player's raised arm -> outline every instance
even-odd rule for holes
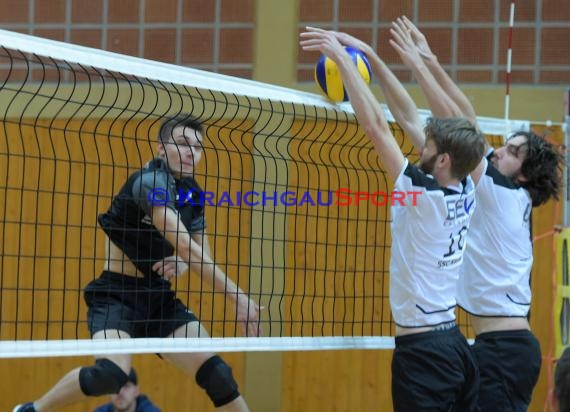
[[[436,55],[431,49],[425,36],[407,17],[403,16],[395,21],[392,26],[391,32],[393,37],[391,42],[392,46],[396,49],[406,64],[407,56],[411,57],[411,54],[417,54],[435,81],[435,84],[428,82],[420,82],[423,91],[434,114],[442,116],[447,113],[437,113],[440,109],[441,99],[445,99],[443,103],[448,105],[453,112],[447,115],[466,118],[474,124],[476,123],[476,113],[471,103],[467,97],[454,82],[440,64]],[[407,66],[413,70],[415,75],[422,75],[416,72],[418,67]]]
[[[399,147],[392,134],[380,105],[362,78],[353,62],[334,32],[308,27],[306,32],[301,33],[301,39],[300,44],[305,51],[319,51],[337,63],[347,92],[358,121],[372,141],[389,175],[394,181],[402,170],[405,159]]]
[[[343,32],[333,32],[341,44],[353,47],[363,52],[366,56],[374,73],[378,77],[379,84],[387,104],[391,111],[396,121],[404,130],[411,139],[417,151],[420,153],[425,143],[425,135],[422,123],[418,115],[417,108],[415,103],[399,80],[375,51],[372,47],[363,41]]]
[[[411,70],[421,88],[431,110],[434,115],[440,117],[462,117],[459,108],[441,86],[423,61],[417,48],[413,41],[410,30],[401,23],[401,21],[397,21],[392,24],[390,43],[399,55],[404,64]]]
[[[225,293],[229,297],[236,302],[235,310],[238,321],[242,323],[244,334],[248,336],[258,336],[261,332],[259,328],[259,317],[260,307],[223,272],[215,263],[201,244],[193,239],[175,211],[165,206],[152,208],[152,223],[175,248],[178,255],[186,262],[190,262],[190,268],[196,273],[201,275],[202,279],[212,286],[214,290]]]
[[[393,22],[391,30],[392,37],[390,43],[400,56],[405,65],[411,70],[418,82],[433,114],[440,117],[460,117],[468,119],[472,124],[476,125],[476,114],[468,99],[440,65],[435,55],[431,50],[425,37],[409,19],[402,17]],[[484,169],[484,159],[482,159],[478,166],[471,172],[471,176],[477,184]]]

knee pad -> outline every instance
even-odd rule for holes
[[[79,374],[79,381],[80,387],[83,393],[88,396],[97,396],[118,393],[123,386],[128,382],[128,375],[117,365],[113,362],[107,359],[98,359],[94,366],[81,368]]]
[[[199,369],[196,375],[196,381],[200,387],[204,389],[212,401],[215,407],[219,407],[228,404],[240,396],[237,384],[233,378],[231,369],[219,356],[215,355],[207,360]]]

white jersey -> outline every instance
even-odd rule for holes
[[[424,173],[406,160],[402,171],[396,180],[394,191],[418,192],[416,206],[409,202],[404,206],[395,204],[391,209],[392,217],[391,228],[392,240],[390,270],[390,300],[393,317],[397,325],[404,327],[418,327],[431,326],[455,320],[456,293],[459,270],[463,260],[463,256],[470,219],[475,209],[474,184],[469,176],[460,187],[441,187],[433,177]]]
[[[528,313],[531,299],[530,276],[533,261],[531,231],[531,217],[532,203],[529,193],[523,188],[517,186],[484,159],[485,164],[483,173],[477,185],[476,198],[478,209],[473,218],[469,238],[469,245],[465,253],[464,261],[458,286],[458,304],[468,312],[478,316],[525,317]]]

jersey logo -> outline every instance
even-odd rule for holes
[[[465,211],[468,215],[469,213],[469,212],[473,205],[475,201],[473,198],[470,203],[465,203],[465,207],[464,205]]]
[[[530,217],[531,211],[532,209],[530,204],[527,204],[527,205],[524,212],[523,216],[523,220],[526,224],[527,223],[530,221]]]
[[[472,198],[471,203],[467,203],[468,199],[464,198],[459,199],[450,199],[446,200],[446,204],[447,214],[444,225],[455,224],[458,220],[462,221],[469,218],[469,211],[473,206],[475,200]]]

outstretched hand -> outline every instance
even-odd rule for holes
[[[329,31],[312,27],[306,27],[306,32],[299,34],[304,39],[299,42],[303,49],[308,51],[317,50],[329,57],[335,59],[325,52],[330,48],[334,46],[336,50],[337,43],[341,46],[346,46],[355,48],[367,55],[369,55],[374,52],[369,45],[363,41],[353,36],[343,32]]]
[[[401,18],[398,18],[394,23],[393,21],[390,31],[392,37],[389,41],[391,46],[396,50],[404,64],[409,68],[417,67],[423,64],[421,55],[420,55],[419,50],[412,37],[411,29],[409,29]]]
[[[337,62],[340,57],[346,54],[342,45],[337,37],[338,33],[333,31],[329,31],[312,27],[306,27],[306,31],[300,34],[300,45],[304,51],[316,51],[320,52],[329,58]]]
[[[341,32],[332,32],[336,37],[339,42],[344,46],[348,46],[356,49],[362,52],[369,57],[374,52],[370,45],[363,41],[347,33]]]
[[[431,59],[436,57],[434,53],[431,50],[424,34],[405,16],[397,19],[397,23],[402,26],[406,28],[410,33],[412,39],[417,48],[419,53],[423,58],[427,59]]]

